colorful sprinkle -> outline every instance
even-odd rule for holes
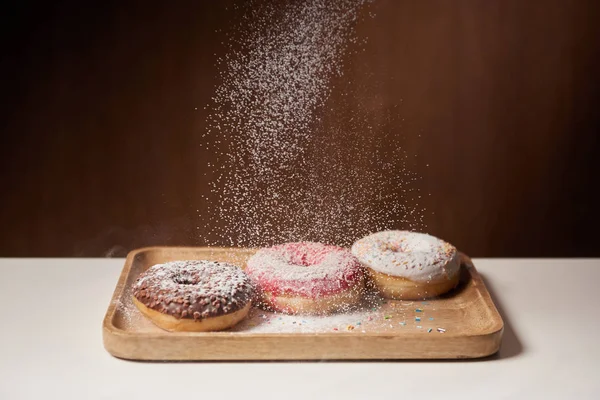
[[[427,331],[428,333],[432,332],[432,328],[429,328]]]
[[[406,324],[407,323],[403,321],[398,323],[401,324],[399,325],[405,326]]]
[[[419,317],[415,317],[415,321],[420,322],[421,320],[421,318]]]
[[[429,317],[429,320],[432,321],[435,319],[433,317]]]
[[[415,312],[422,312],[423,310],[419,308],[415,309]]]
[[[348,325],[346,329],[349,331],[354,330],[355,328],[354,326],[350,325]]]
[[[368,321],[372,321],[373,320],[372,316],[369,316],[368,319]]]
[[[356,323],[356,325],[360,326],[361,324],[360,320],[359,322]]]
[[[416,328],[420,329],[423,327],[419,325],[420,326],[416,326]]]
[[[338,331],[338,328],[333,328],[334,331]]]
[[[388,315],[383,318],[387,320],[392,318],[391,317],[391,316]]]
[[[447,331],[446,330],[442,328],[437,328],[437,330],[439,333],[443,333]]]

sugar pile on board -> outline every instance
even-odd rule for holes
[[[424,334],[431,333],[435,328],[437,332],[442,333],[446,332],[445,328],[439,327],[432,322],[417,322],[411,317],[415,314],[414,303],[410,301],[390,301],[383,299],[375,293],[367,291],[363,303],[357,306],[349,308],[343,312],[325,315],[290,315],[272,312],[257,308],[251,310],[248,317],[232,328],[230,332],[243,333],[322,333],[327,332],[336,333],[352,332],[358,334],[373,332],[405,332],[411,334],[418,332]],[[434,312],[428,306],[425,312]]]
[[[212,166],[214,179],[202,215],[212,241],[207,244],[257,247],[283,242],[308,240],[347,245],[366,233],[391,228],[421,228],[423,215],[418,203],[408,204],[407,198],[416,199],[419,191],[414,185],[419,178],[408,168],[406,152],[396,143],[371,134],[372,129],[381,129],[360,105],[356,114],[337,117],[335,104],[330,104],[337,82],[344,82],[345,64],[350,56],[364,50],[365,40],[357,38],[356,27],[368,14],[369,0],[309,0],[297,2],[264,1],[247,3],[227,45],[227,53],[219,62],[220,80],[209,108],[207,144],[219,158]],[[357,100],[345,91],[340,98],[350,101]]]

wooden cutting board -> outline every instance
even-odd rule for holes
[[[255,251],[250,249],[221,248],[152,247],[132,251],[128,256],[105,317],[103,325],[104,347],[115,357],[138,360],[276,360],[373,359],[452,359],[485,357],[498,351],[503,331],[503,323],[480,276],[468,257],[463,256],[460,284],[455,290],[441,297],[424,301],[396,301],[382,299],[374,293],[367,294],[364,305],[351,312],[326,316],[293,316],[268,312],[255,307],[246,319],[228,331],[196,333],[171,333],[156,327],[139,312],[131,301],[131,287],[140,273],[154,264],[177,260],[202,259],[230,262],[244,267],[247,259]]]

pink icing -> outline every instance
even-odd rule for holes
[[[360,263],[349,250],[340,247],[310,242],[297,242],[284,244],[260,250],[248,260],[246,272],[256,283],[259,288],[274,295],[297,296],[311,298],[338,293],[353,286],[362,280],[363,273]]]

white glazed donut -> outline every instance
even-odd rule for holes
[[[447,242],[427,234],[405,231],[384,231],[370,235],[359,240],[352,245],[352,252],[366,269],[375,287],[387,298],[416,300],[440,295],[452,289],[459,283],[460,258],[456,248]]]

